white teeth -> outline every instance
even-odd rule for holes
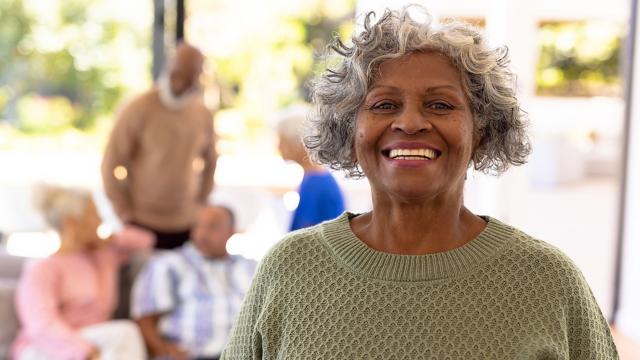
[[[393,159],[412,160],[422,160],[426,159],[433,160],[436,156],[436,152],[431,149],[426,149],[394,149],[390,150],[389,157]]]

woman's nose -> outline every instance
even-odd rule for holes
[[[410,135],[425,131],[430,131],[433,127],[433,126],[426,113],[420,109],[415,109],[407,108],[398,115],[392,124],[392,130],[402,131],[403,132]]]

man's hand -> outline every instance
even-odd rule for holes
[[[94,346],[88,354],[87,357],[88,360],[100,360],[101,358],[100,349]]]
[[[176,344],[171,342],[164,342],[161,346],[153,351],[155,357],[168,358],[175,360],[189,360],[189,355],[187,351]]]

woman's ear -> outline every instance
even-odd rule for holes
[[[475,169],[475,161],[478,150],[483,145],[486,138],[484,136],[484,131],[481,129],[476,129],[474,132],[472,140],[472,151],[468,166],[471,167],[472,165]],[[466,176],[465,174],[465,178],[466,180]]]
[[[472,153],[475,154],[475,153],[480,146],[483,145],[484,141],[485,141],[484,130],[483,128],[478,128],[474,130],[472,142],[473,142],[473,149]]]
[[[358,162],[356,150],[355,143],[355,136],[354,139],[351,140],[351,159],[354,164],[357,164]],[[357,133],[354,135],[357,136]]]

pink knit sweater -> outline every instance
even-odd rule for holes
[[[13,355],[16,359],[26,347],[34,346],[47,357],[52,359],[79,360],[86,359],[88,353],[93,346],[79,335],[78,330],[86,326],[97,324],[111,319],[117,300],[117,276],[118,268],[135,250],[148,249],[153,246],[154,239],[152,234],[138,228],[126,227],[122,232],[116,235],[110,245],[95,251],[66,255],[55,254],[45,259],[36,260],[26,265],[21,277],[16,296],[16,307],[22,328],[13,346]]]

